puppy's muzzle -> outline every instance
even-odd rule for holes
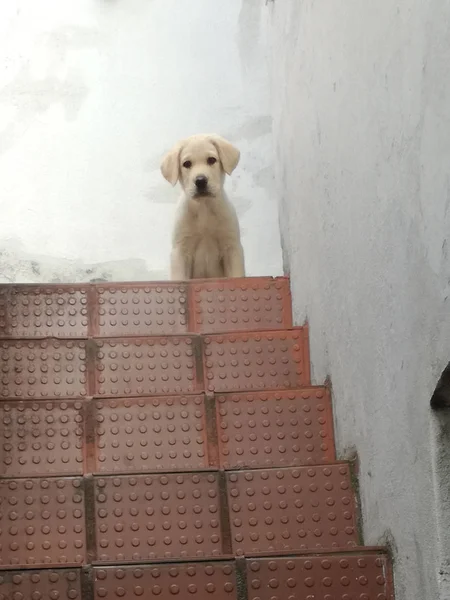
[[[201,195],[201,194],[205,194],[207,192],[208,184],[208,179],[205,175],[200,175],[195,178],[195,184],[197,193]]]

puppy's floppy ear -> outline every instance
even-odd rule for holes
[[[174,187],[177,182],[180,175],[180,168],[179,161],[180,153],[182,148],[182,144],[178,142],[170,151],[166,153],[161,163],[161,172],[165,179]]]
[[[212,142],[215,146],[218,152],[220,160],[222,164],[224,171],[229,175],[233,172],[239,162],[240,156],[240,151],[234,146],[229,142],[220,136],[216,135],[211,135],[210,138]]]

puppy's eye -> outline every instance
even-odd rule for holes
[[[188,160],[183,163],[183,167],[187,169],[190,169],[192,165],[191,161]]]
[[[209,157],[207,160],[208,165],[214,165],[217,161],[217,159],[213,157]]]

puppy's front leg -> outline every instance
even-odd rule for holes
[[[224,275],[228,278],[232,278],[245,277],[245,273],[244,254],[243,249],[240,243],[237,246],[231,247],[226,250],[224,258]]]
[[[176,280],[183,281],[187,280],[191,278],[191,269],[189,260],[182,253],[179,248],[173,248],[171,254],[171,261],[170,276],[171,280]]]

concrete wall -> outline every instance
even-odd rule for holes
[[[272,29],[272,93],[276,167],[285,268],[291,273],[296,322],[309,319],[314,380],[321,383],[330,375],[333,387],[338,446],[341,456],[356,448],[361,464],[360,478],[365,540],[369,545],[389,541],[394,549],[397,600],[433,600],[450,598],[450,424],[430,412],[429,401],[440,373],[450,359],[450,84],[450,3],[446,0],[301,0],[275,0],[266,6]]]
[[[241,148],[242,162],[227,185],[241,221],[249,275],[281,273],[281,257],[276,200],[272,191],[271,146],[268,73],[265,57],[267,46],[263,4],[252,0],[188,0],[8,0],[0,3],[0,281],[86,281],[97,278],[121,280],[166,278],[167,273],[171,225],[177,194],[159,173],[160,156],[180,137],[194,133],[213,131],[226,136]]]

